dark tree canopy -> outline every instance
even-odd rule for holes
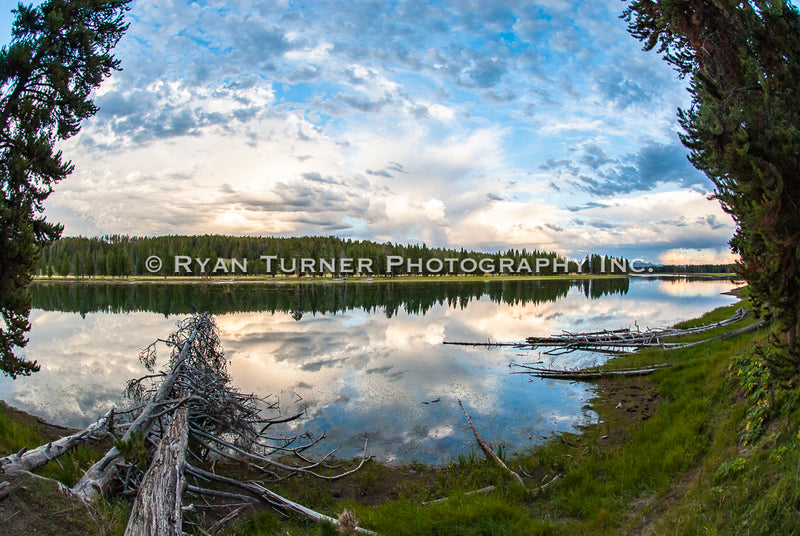
[[[97,110],[90,97],[92,92],[120,63],[110,53],[127,28],[122,18],[130,0],[47,0],[37,7],[17,5],[11,45],[0,50],[0,235],[0,370],[13,377],[38,370],[36,363],[14,355],[14,349],[25,346],[30,304],[27,289],[35,263],[39,243],[58,238],[63,227],[46,221],[42,213],[44,200],[51,194],[53,185],[70,174],[73,167],[54,146],[57,142],[71,137],[79,131],[81,121],[93,115]]]
[[[774,329],[768,358],[777,377],[788,381],[800,379],[800,226],[800,56],[800,17],[796,9],[784,1],[756,0],[677,0],[667,1],[638,0],[631,2],[625,13],[632,34],[645,43],[645,50],[655,49],[684,76],[689,76],[692,104],[688,110],[679,110],[679,119],[684,131],[682,141],[691,151],[690,161],[716,185],[715,196],[737,224],[737,230],[730,243],[734,252],[740,255],[739,271],[749,283],[756,308],[771,318]]]

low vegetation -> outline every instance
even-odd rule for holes
[[[445,468],[413,464],[392,467],[370,462],[357,473],[339,481],[288,480],[275,491],[335,517],[346,508],[354,513],[363,527],[388,535],[441,534],[794,534],[800,532],[800,473],[800,422],[797,391],[782,388],[769,379],[764,356],[752,350],[765,333],[756,330],[730,339],[722,339],[680,350],[649,349],[610,365],[625,366],[657,362],[674,363],[650,376],[602,380],[592,407],[600,419],[580,434],[563,434],[550,439],[545,445],[510,457],[500,450],[508,466],[524,477],[524,487],[484,460],[478,451],[454,460]],[[227,535],[335,534],[335,528],[267,510],[248,510],[221,529]],[[41,442],[36,422],[4,407],[0,413],[0,451],[6,453]],[[77,533],[114,533],[125,525],[126,505],[118,503],[86,514],[84,521],[72,520]],[[0,514],[23,520],[33,515],[28,510],[10,511],[19,502],[0,501]],[[709,323],[731,316],[739,304],[711,312],[693,323]],[[80,471],[94,454],[88,450],[65,463]],[[55,516],[66,508],[42,503],[39,516]],[[49,475],[69,483],[75,474],[60,475],[48,466]],[[496,490],[483,494],[466,494],[491,484]],[[736,329],[753,320],[747,319],[727,329]],[[424,505],[447,496],[447,501]],[[546,485],[557,475],[563,475],[551,485]]]

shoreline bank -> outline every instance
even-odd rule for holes
[[[502,438],[486,438],[525,482],[521,487],[484,460],[479,451],[450,461],[446,466],[431,466],[413,462],[394,467],[369,461],[362,470],[343,480],[318,482],[293,478],[275,485],[275,490],[335,517],[345,507],[354,511],[365,527],[383,534],[563,534],[696,533],[704,527],[719,528],[718,533],[727,533],[747,519],[755,530],[790,535],[792,493],[766,493],[773,488],[798,491],[786,467],[796,467],[800,454],[797,418],[777,415],[756,421],[766,430],[763,441],[745,439],[754,421],[749,408],[756,407],[740,385],[751,369],[748,360],[754,344],[763,339],[763,330],[682,350],[651,349],[614,361],[613,366],[669,360],[673,365],[650,376],[596,381],[596,396],[589,405],[601,418],[578,433],[556,434],[544,444],[513,454],[501,452]],[[242,516],[225,534],[248,536],[272,534],[328,534],[327,529],[292,516],[286,518],[270,510],[259,509]],[[728,316],[742,301],[680,324],[711,323]],[[493,485],[490,494],[466,494]],[[545,490],[542,486],[558,475],[564,476]],[[448,496],[452,500],[425,505]],[[240,475],[242,468],[226,467]],[[743,506],[755,504],[757,512]]]

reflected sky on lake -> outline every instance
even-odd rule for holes
[[[303,314],[299,321],[288,311],[262,311],[228,312],[215,316],[234,382],[241,391],[279,397],[285,413],[302,406],[308,416],[287,426],[287,431],[326,432],[321,449],[342,446],[342,456],[353,455],[368,436],[371,450],[379,460],[441,462],[473,449],[474,441],[456,402],[461,398],[481,433],[494,444],[501,440],[509,450],[523,449],[558,431],[570,431],[597,418],[584,407],[593,394],[591,385],[549,380],[530,380],[524,375],[510,374],[509,362],[539,360],[538,353],[509,348],[478,348],[442,345],[442,341],[520,341],[529,336],[568,331],[626,327],[664,327],[736,300],[720,293],[732,289],[731,282],[632,279],[628,291],[590,300],[578,285],[556,300],[511,304],[494,301],[485,295],[454,306],[436,302],[422,314],[411,314],[401,305],[390,318],[382,309],[347,308],[333,313]],[[12,405],[51,420],[75,426],[86,425],[119,401],[126,380],[146,373],[137,358],[139,350],[157,338],[166,338],[182,315],[169,315],[142,311],[126,313],[95,312],[83,314],[34,309],[27,357],[38,361],[43,369],[29,378],[0,378],[0,397]],[[555,366],[588,365],[601,359],[594,355],[574,353],[551,362]],[[169,352],[161,350],[159,364],[164,365]]]

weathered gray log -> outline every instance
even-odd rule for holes
[[[726,340],[733,337],[756,330],[765,325],[765,320],[760,320],[756,322],[735,330],[713,337],[694,342],[680,344],[667,348],[681,349],[699,345],[708,342],[715,340]]]
[[[124,536],[182,536],[182,496],[187,484],[184,471],[188,441],[188,430],[187,407],[181,406],[174,411],[167,433],[162,439],[151,463],[140,485]]]
[[[476,440],[485,455],[508,473],[519,483],[524,485],[522,478],[515,472],[506,466],[506,465],[497,455],[490,446],[479,433],[473,424],[471,419],[460,400],[458,400],[459,406],[461,407],[462,411],[466,418]]]
[[[95,422],[83,430],[74,434],[63,437],[55,441],[42,445],[31,450],[24,450],[0,459],[0,472],[11,476],[25,471],[30,472],[46,464],[50,461],[60,456],[72,448],[82,443],[107,426],[113,417],[113,408]]]
[[[512,374],[526,374],[545,379],[552,379],[576,381],[592,381],[605,378],[649,375],[665,367],[673,366],[671,362],[630,369],[588,370],[562,370],[531,366],[511,362],[511,366],[521,367],[527,370],[514,372]],[[744,327],[709,338],[693,342],[683,343],[661,343],[653,345],[672,350],[678,350],[700,345],[715,340],[724,340],[759,329],[765,322],[761,320]]]
[[[122,437],[122,441],[128,441],[136,433],[141,432],[148,433],[153,424],[155,415],[162,411],[162,403],[172,397],[173,386],[189,355],[189,350],[201,326],[208,321],[208,314],[204,313],[198,320],[192,332],[183,345],[179,354],[173,363],[170,372],[167,374],[156,392]],[[90,467],[76,485],[72,488],[72,492],[86,502],[91,502],[99,495],[103,494],[118,471],[123,456],[116,447],[111,447],[102,458]]]
[[[509,346],[522,349],[553,348],[543,353],[550,355],[559,355],[577,350],[584,350],[608,353],[621,353],[625,349],[637,349],[647,347],[688,347],[682,343],[665,343],[662,339],[690,335],[704,332],[741,321],[748,315],[744,308],[739,308],[734,315],[726,319],[715,323],[689,328],[671,328],[634,332],[627,328],[612,330],[572,333],[566,331],[561,334],[544,337],[527,337],[524,343],[482,342],[456,342],[446,341],[442,344],[448,344],[472,346]]]
[[[486,487],[467,492],[462,495],[467,496],[478,494],[487,494],[496,490],[496,486],[492,485]],[[546,483],[533,491],[537,494],[542,493],[545,489],[564,476],[563,474],[559,474]],[[445,497],[421,503],[424,506],[443,503],[449,501],[453,497]],[[526,476],[529,476],[526,472]]]
[[[668,328],[634,333],[627,330],[619,330],[599,332],[588,332],[574,333],[566,332],[562,334],[549,337],[526,337],[526,343],[533,346],[573,346],[577,348],[588,348],[598,346],[632,347],[661,345],[660,340],[664,338],[669,338],[690,335],[704,332],[740,321],[746,317],[747,313],[743,308],[739,308],[734,315],[724,320],[715,323],[689,328]]]
[[[498,347],[503,346],[516,347],[525,346],[521,343],[503,342],[493,342],[489,341],[483,342],[474,342],[452,341],[443,341],[442,344],[445,345],[458,345],[463,346],[486,347]]]
[[[486,487],[466,492],[462,495],[467,496],[478,494],[487,494],[492,492],[496,490],[496,486],[491,485]],[[430,501],[422,502],[422,505],[425,506],[433,504],[438,504],[443,503],[448,501],[452,498],[448,496]]]
[[[663,368],[672,366],[671,363],[658,364],[636,369],[604,370],[566,370],[552,369],[537,367],[532,367],[520,364],[512,363],[512,366],[522,367],[528,370],[514,372],[511,374],[527,374],[538,378],[583,381],[591,381],[604,378],[617,377],[642,376],[651,374]]]
[[[243,482],[216,474],[187,464],[187,471],[199,477],[229,485],[241,489],[259,501],[281,509],[299,514],[316,522],[328,522],[339,528],[340,524],[338,519],[322,514],[284,497],[254,482]],[[361,527],[355,527],[352,532],[377,536],[377,533]],[[195,490],[200,493],[206,490]]]

